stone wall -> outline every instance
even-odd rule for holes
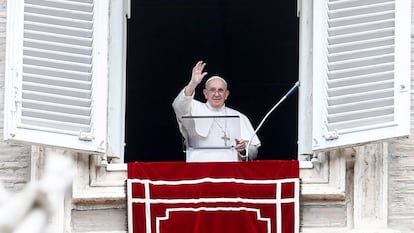
[[[414,154],[414,142],[412,138],[398,143],[394,143],[390,145],[389,170],[389,203],[388,210],[389,216],[388,218],[390,227],[396,229],[400,230],[405,233],[414,232]]]
[[[388,205],[389,218],[388,218],[390,227],[401,230],[403,233],[414,232],[414,151],[414,95],[411,95],[411,136],[408,140],[403,140],[392,143],[389,148],[389,191],[389,207]],[[414,67],[411,70],[411,91],[413,94],[414,86]],[[414,55],[411,51],[412,56],[411,60],[412,68],[414,63],[413,61]],[[414,18],[412,15],[411,24],[414,25]],[[411,38],[413,38],[413,26],[412,27]],[[414,8],[414,1],[412,4],[412,13]],[[413,49],[414,44],[412,39],[411,44]]]
[[[13,191],[18,191],[30,180],[30,146],[20,146],[10,145],[0,139],[0,183],[7,189]],[[4,109],[4,100],[5,54],[6,19],[6,0],[0,0],[0,134],[3,135],[3,127],[4,115],[2,110]]]

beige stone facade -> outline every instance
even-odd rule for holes
[[[319,155],[321,164],[314,164],[313,168],[301,168],[302,187],[301,192],[301,232],[389,232],[414,233],[414,143],[412,135],[410,138],[346,149],[342,149]],[[37,179],[41,176],[45,158],[50,154],[57,153],[73,158],[76,162],[77,174],[74,182],[71,196],[63,200],[52,222],[56,225],[61,232],[71,232],[75,233],[86,232],[110,232],[114,233],[127,232],[127,216],[125,187],[126,171],[126,165],[101,166],[99,156],[90,156],[61,150],[8,144],[0,140],[0,181],[5,188],[13,192],[19,192],[32,179]],[[6,0],[0,0],[0,110],[3,110],[5,40]],[[3,114],[0,114],[0,127],[3,127]],[[414,122],[410,133],[414,134]],[[412,106],[414,106],[414,95],[412,95]],[[413,120],[414,107],[411,116]]]

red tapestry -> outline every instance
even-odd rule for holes
[[[294,233],[299,232],[299,168],[298,161],[252,161],[248,162],[220,162],[198,163],[172,162],[136,162],[128,163],[128,180],[127,184],[128,204],[128,221],[129,233],[270,233]]]

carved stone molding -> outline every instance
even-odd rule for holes
[[[100,157],[96,155],[76,155],[78,178],[75,180],[73,188],[73,203],[86,203],[90,202],[97,203],[117,202],[124,203],[126,199],[126,183],[127,175],[126,170],[120,170],[108,171],[106,167],[100,166]]]
[[[321,153],[317,156],[321,162],[312,169],[301,169],[300,174],[302,182],[301,191],[302,200],[344,200],[346,193],[346,155],[343,150],[332,151],[332,152]]]
[[[357,153],[355,157],[354,178],[354,192],[353,197],[354,221],[354,229],[350,232],[355,233],[399,233],[399,231],[388,228],[388,147],[388,143],[374,143],[363,146],[357,148]]]

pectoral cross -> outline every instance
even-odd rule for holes
[[[224,133],[223,137],[220,138],[224,140],[225,147],[226,145],[227,147],[227,142],[230,141],[230,138],[226,136],[226,133]]]

